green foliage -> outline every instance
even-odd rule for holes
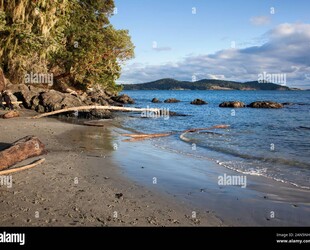
[[[100,83],[105,89],[121,90],[114,82],[120,75],[122,62],[133,57],[134,48],[127,30],[117,30],[110,24],[109,19],[113,13],[114,7],[114,0],[39,0],[35,1],[23,0],[14,0],[6,1],[0,0],[0,65],[11,81],[16,83],[22,81],[26,72],[53,73],[56,79],[65,79],[67,84],[75,85],[77,83],[90,85]]]

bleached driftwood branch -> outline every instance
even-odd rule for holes
[[[46,113],[32,117],[34,119],[38,119],[40,118],[58,114],[68,112],[72,112],[84,110],[94,110],[92,109],[99,110],[111,110],[118,111],[137,112],[141,112],[145,111],[154,112],[160,112],[160,110],[159,109],[145,108],[134,108],[126,107],[106,106],[78,106],[80,107],[75,107],[63,109],[51,112]]]

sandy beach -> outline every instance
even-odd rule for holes
[[[42,157],[46,158],[46,162],[32,169],[12,174],[12,187],[1,185],[0,190],[2,198],[0,203],[1,209],[0,226],[201,226],[220,226],[224,225],[222,221],[214,215],[209,213],[203,209],[198,210],[189,204],[172,198],[174,196],[153,190],[127,178],[123,170],[113,163],[111,159],[114,152],[113,145],[114,135],[110,134],[114,124],[108,124],[103,128],[83,126],[64,122],[51,118],[45,118],[37,120],[27,119],[27,117],[34,116],[35,112],[23,110],[20,118],[1,120],[1,131],[0,144],[1,148],[27,135],[35,135],[44,143],[48,152],[44,156],[33,158],[18,164],[18,166],[24,165]]]

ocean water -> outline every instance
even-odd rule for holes
[[[310,189],[310,91],[123,91],[136,100],[135,107],[148,108],[159,108],[180,113],[188,116],[152,117],[152,113],[146,114],[149,118],[142,118],[140,113],[131,115],[130,119],[125,119],[123,126],[140,132],[149,133],[176,132],[171,136],[152,140],[153,145],[162,149],[180,154],[212,161],[219,165],[245,174],[256,175],[287,183],[306,189]],[[294,103],[281,109],[263,109],[243,108],[239,109],[225,108],[220,108],[219,104],[224,101],[232,101],[238,100],[248,104],[254,101],[265,100],[280,102],[289,102]],[[180,132],[192,128],[207,128],[220,124],[230,125],[229,129],[217,129],[185,134],[186,141],[180,139]],[[162,103],[155,104],[150,101],[155,97],[162,101],[169,98],[176,98],[182,101],[174,104]],[[189,103],[196,98],[200,98],[208,102],[208,105],[198,106]],[[202,168],[205,166],[196,166]]]

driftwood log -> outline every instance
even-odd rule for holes
[[[131,139],[127,139],[123,141],[127,142],[131,142],[140,141],[147,139],[162,137],[166,137],[177,133],[178,132],[169,132],[171,133],[166,133],[148,134],[122,134],[122,136],[131,137]],[[211,127],[205,128],[195,128],[189,129],[178,133],[180,133],[181,133],[180,138],[181,140],[186,141],[191,141],[184,136],[188,133],[192,133],[196,132],[201,131],[216,129],[226,129],[230,127],[230,125],[216,125]]]
[[[26,170],[37,166],[44,162],[45,162],[45,158],[43,158],[38,160],[37,160],[32,163],[28,165],[16,168],[14,168],[6,170],[0,171],[0,175],[7,175],[9,174],[18,172]]]
[[[189,139],[184,136],[188,133],[192,133],[200,131],[210,130],[215,129],[226,129],[230,127],[230,125],[217,125],[207,128],[202,128],[190,129],[185,131],[180,135],[180,139],[186,142],[188,142],[191,140]]]
[[[40,118],[58,114],[68,112],[72,112],[84,110],[91,110],[95,109],[100,110],[111,110],[118,111],[137,112],[141,112],[145,111],[154,112],[160,112],[160,109],[144,108],[135,108],[125,107],[107,106],[78,106],[80,107],[75,107],[63,109],[51,112],[46,113],[32,117],[34,119],[38,119]]]
[[[32,136],[27,136],[15,142],[8,148],[0,152],[0,171],[4,169],[6,169],[26,159],[44,154],[45,152],[45,147],[43,143],[36,137]]]

